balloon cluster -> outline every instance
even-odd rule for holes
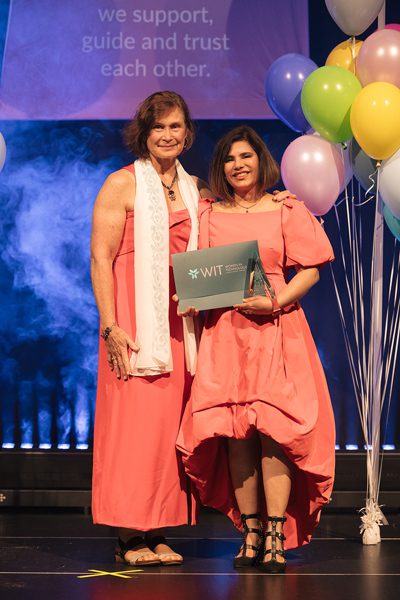
[[[371,35],[363,42],[353,37],[365,31],[377,17],[383,5],[383,0],[324,0],[335,23],[351,38],[336,46],[330,53],[324,66],[318,68],[314,62],[301,54],[287,54],[278,58],[271,66],[266,77],[266,97],[271,108],[280,119],[295,131],[304,134],[289,145],[282,158],[282,177],[286,186],[298,195],[315,215],[325,214],[333,205],[353,174],[364,188],[369,189],[372,184],[370,177],[382,161],[380,172],[380,192],[385,205],[385,218],[391,231],[400,239],[400,25],[389,25]],[[305,133],[312,128],[314,132]]]

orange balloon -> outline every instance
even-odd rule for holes
[[[337,66],[346,69],[356,75],[356,59],[363,42],[354,38],[351,38],[339,44],[332,50],[328,56],[325,65]]]

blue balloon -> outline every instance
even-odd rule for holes
[[[400,240],[400,219],[396,218],[391,212],[389,208],[385,205],[384,204],[383,212],[384,218],[387,225],[391,232],[395,237],[398,240]]]
[[[276,115],[287,125],[295,131],[303,133],[311,128],[304,115],[301,105],[301,91],[306,78],[319,67],[310,59],[301,54],[294,53],[290,53],[282,56],[275,60],[271,65],[267,73],[265,89],[268,103]]]

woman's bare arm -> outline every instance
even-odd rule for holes
[[[308,292],[319,280],[319,271],[317,267],[298,267],[296,274],[284,288],[277,294],[277,301],[280,307],[283,308],[299,300],[308,293]],[[272,302],[270,298],[266,296],[253,296],[244,299],[242,303],[234,306],[235,309],[249,314],[271,314],[273,310]]]
[[[118,378],[122,374],[126,380],[129,373],[129,362],[127,348],[137,349],[128,334],[115,325],[116,320],[114,296],[114,288],[112,266],[122,238],[126,219],[126,212],[134,208],[135,186],[134,174],[121,170],[109,176],[100,191],[94,205],[91,246],[91,272],[93,288],[100,316],[101,329],[113,327],[107,341],[108,361],[111,368],[115,368]]]
[[[313,286],[319,281],[319,271],[317,267],[297,267],[296,269],[297,273],[279,293],[277,297],[278,304],[282,307],[287,306],[299,300],[308,293]]]

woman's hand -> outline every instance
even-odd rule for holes
[[[271,314],[273,309],[272,305],[272,301],[267,297],[263,296],[252,296],[248,298],[245,298],[241,304],[234,305],[234,309],[246,315],[267,315]]]
[[[189,307],[184,311],[181,312],[179,309],[179,305],[178,304],[177,311],[177,315],[183,317],[193,317],[198,315],[200,311],[193,306]],[[177,295],[175,293],[172,297],[172,300],[178,303],[179,299]]]
[[[276,202],[281,202],[288,198],[293,199],[297,199],[297,196],[288,190],[281,191],[277,190],[276,189],[273,193],[273,201]]]
[[[111,370],[114,371],[118,379],[122,377],[126,382],[131,374],[131,370],[128,351],[129,347],[134,352],[138,352],[139,348],[125,331],[118,326],[113,326],[105,342],[107,350],[107,360]]]

